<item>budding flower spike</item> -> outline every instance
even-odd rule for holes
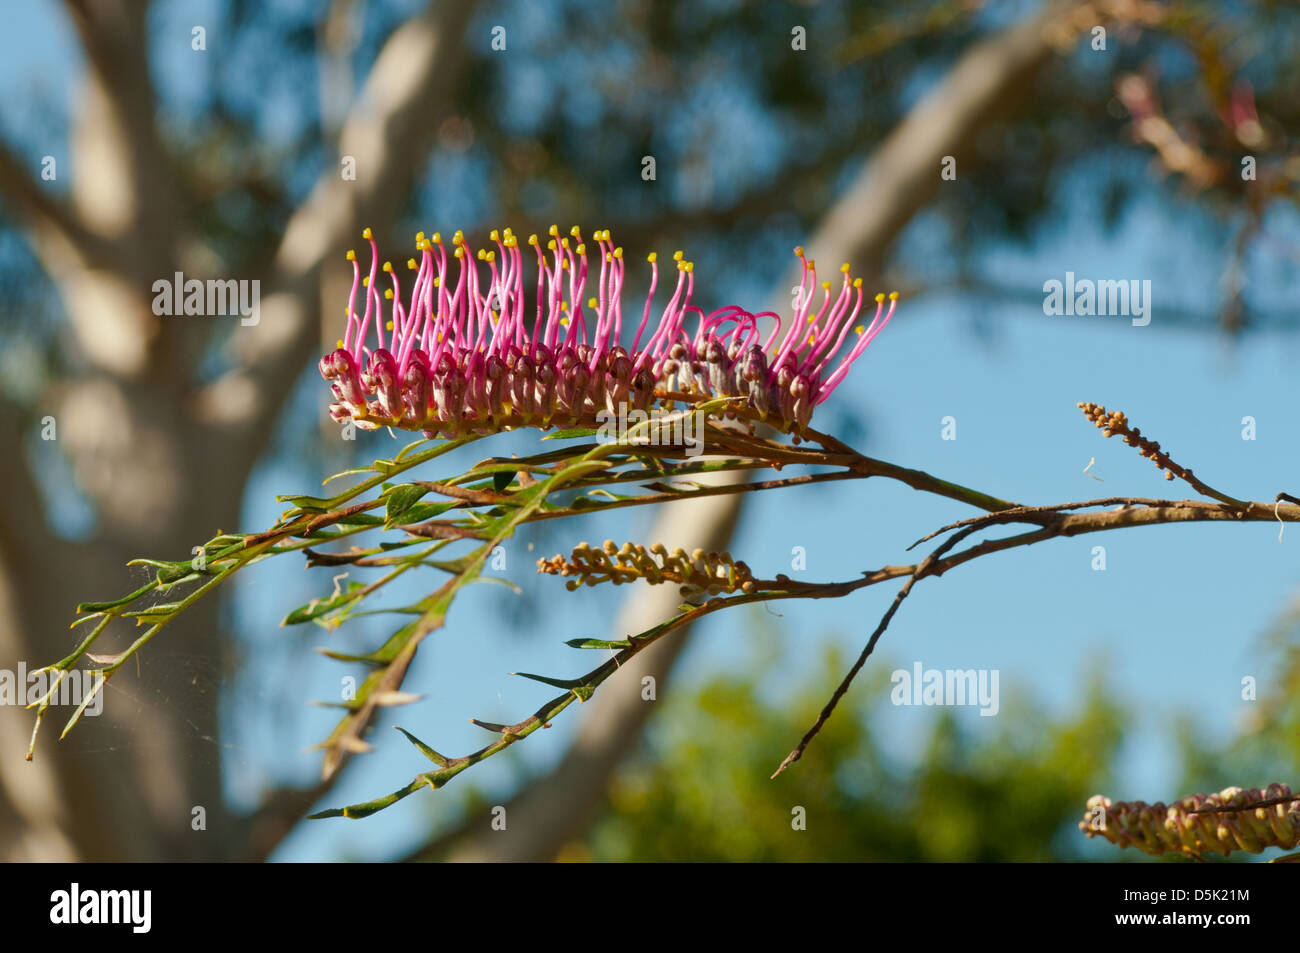
[[[368,429],[391,427],[450,437],[527,426],[594,426],[601,410],[638,409],[732,397],[755,418],[796,434],[809,426],[814,407],[827,399],[894,313],[898,294],[875,295],[875,313],[869,325],[855,324],[863,305],[862,284],[844,264],[839,289],[823,281],[820,306],[814,311],[817,283],[815,263],[795,248],[804,269],[795,313],[786,320],[771,312],[753,314],[733,304],[708,313],[693,304],[695,266],[678,251],[673,257],[678,281],[652,327],[651,313],[659,277],[657,255],[650,254],[651,286],[629,350],[626,346],[622,298],[626,261],[608,229],[595,231],[591,250],[576,226],[564,237],[554,225],[545,244],[535,235],[528,238],[537,259],[536,287],[530,306],[519,241],[509,228],[489,233],[493,249],[474,249],[459,230],[452,236],[450,254],[440,235],[416,235],[416,257],[404,263],[415,274],[405,303],[395,266],[383,261],[370,228],[362,232],[372,252],[365,276],[354,251],[347,252],[354,271],[344,334],[337,349],[319,361],[333,394],[331,417]],[[758,318],[771,317],[775,327],[761,345]],[[599,256],[598,271],[588,254]]]

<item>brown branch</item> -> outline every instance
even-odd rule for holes
[[[901,604],[917,581],[928,576],[940,576],[948,570],[982,556],[1059,537],[1066,537],[1135,526],[1179,522],[1224,521],[1238,522],[1284,519],[1267,504],[1258,502],[1243,503],[1244,510],[1223,504],[1198,501],[1155,501],[1141,508],[1126,505],[1117,510],[1094,513],[1065,515],[1064,511],[1095,505],[1099,502],[1062,504],[1056,507],[1025,507],[1015,510],[992,513],[963,522],[965,526],[917,565],[903,567],[891,566],[866,575],[859,581],[838,584],[833,587],[838,595],[906,574],[908,578],[851,669],[839,685],[813,725],[773,773],[774,778],[799,759],[810,742],[820,731],[870,655]],[[1012,522],[1044,523],[1040,530],[982,542],[947,558],[940,558],[963,539],[986,526]],[[1286,514],[1286,521],[1300,522],[1300,512]],[[807,597],[807,592],[780,597]]]

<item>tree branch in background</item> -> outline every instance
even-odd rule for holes
[[[1083,4],[1055,2],[1028,20],[973,46],[887,137],[864,166],[847,193],[836,202],[808,243],[812,257],[861,262],[868,273],[878,272],[889,248],[910,219],[929,202],[940,183],[940,161],[944,155],[962,155],[982,128],[1010,110],[1034,88],[1030,78],[1059,48],[1063,16]],[[575,745],[572,763],[567,757],[544,775],[533,779],[506,806],[517,830],[536,831],[528,837],[497,838],[477,823],[440,836],[414,857],[492,858],[502,860],[550,860],[592,813],[621,757],[632,749],[626,737],[639,735],[649,711],[634,691],[615,702],[595,702]],[[673,597],[651,586],[633,592],[619,618],[616,633],[644,631],[663,618]],[[696,504],[698,521],[725,530],[710,537],[711,549],[725,549],[739,516],[742,497],[738,494]],[[650,532],[655,539],[691,541],[693,534],[683,533],[670,506]],[[653,658],[657,665],[671,665],[690,631],[689,624],[669,643],[680,648]],[[773,310],[782,310],[788,303],[789,277],[773,290]]]

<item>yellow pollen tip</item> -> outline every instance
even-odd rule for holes
[[[500,234],[498,230],[494,229],[489,233],[490,240],[495,241],[499,241]]]
[[[409,270],[414,270],[417,268],[417,264],[413,258],[409,258],[407,262],[407,266]]]
[[[855,328],[855,333],[859,336],[865,333],[865,326],[860,325]]]
[[[392,289],[385,289],[384,296],[386,300],[393,300],[393,293]]]
[[[650,263],[655,263],[657,260],[657,253],[652,252],[648,255],[647,260]]]
[[[503,235],[507,237],[513,237],[513,230],[509,227],[505,227],[503,230]]]
[[[815,260],[809,259],[808,258],[807,263],[808,267],[815,272]]]
[[[528,239],[528,243],[533,246],[537,246],[539,243],[538,237],[535,233],[530,235]]]
[[[433,282],[433,287],[441,287],[441,281],[440,277],[434,277]]]
[[[580,231],[579,227],[575,225],[571,227],[570,231],[570,235],[577,239],[580,235]]]
[[[463,259],[463,248],[458,245],[454,252],[454,257],[458,259]]]
[[[547,247],[549,251],[555,251],[556,247],[557,247],[556,243],[553,239],[548,241]]]
[[[558,235],[558,226],[553,224],[549,229],[547,233],[554,237]]]
[[[479,249],[476,257],[480,260],[486,260],[486,251],[483,249]]]
[[[369,276],[363,276],[362,281],[362,285],[369,288],[370,282]]]
[[[364,228],[361,236],[366,239],[370,239],[373,237],[371,228],[368,227]]]
[[[435,232],[431,239],[434,244],[441,244],[441,237],[440,233]]]
[[[853,287],[860,290],[862,286],[862,278],[856,278],[853,282]]]
[[[393,322],[390,320],[386,322],[385,328],[390,331],[393,330],[394,326]]]
[[[804,250],[803,246],[796,246],[794,250],[794,255],[802,259],[804,255]]]
[[[809,315],[807,318],[807,323],[811,325],[816,319],[816,315]]]
[[[875,296],[875,300],[878,304],[883,302],[885,298],[885,293],[879,293]]]
[[[561,266],[562,270],[569,270],[569,263],[567,259],[563,259],[561,262]]]
[[[843,263],[840,268],[841,272],[848,276],[850,270],[850,263]]]
[[[569,327],[569,322],[568,318],[562,318],[560,322],[561,326],[565,327]]]
[[[336,346],[338,349],[342,349],[344,345],[343,339],[338,339],[336,342]]]
[[[568,238],[561,238],[560,243],[563,248],[567,250],[570,248]]]
[[[356,261],[356,254],[355,250],[349,250],[346,254],[346,260],[351,261]]]
[[[689,273],[693,273],[693,262],[685,262],[685,270]]]
[[[576,253],[581,256],[585,256],[586,250],[585,243],[579,243],[576,248]]]
[[[415,240],[417,245],[425,241],[426,237],[424,231],[418,231]]]
[[[561,301],[560,306],[561,311],[567,311],[568,307],[567,301]]]
[[[597,298],[593,297],[588,300],[588,307],[595,310],[598,306]]]
[[[623,250],[621,246],[615,248],[614,257],[620,259],[623,257]]]
[[[676,250],[673,255],[674,260],[679,262],[682,261],[684,254],[682,250]]]
[[[385,261],[382,267],[382,270],[387,273],[391,273],[393,271],[393,267],[391,261]]]
[[[823,290],[830,290],[830,282],[825,280],[822,284]]]
[[[896,301],[899,296],[898,292],[894,291],[889,294],[890,301]]]

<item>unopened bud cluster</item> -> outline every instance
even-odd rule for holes
[[[1139,455],[1152,460],[1159,470],[1164,470],[1165,480],[1173,480],[1175,476],[1183,477],[1191,475],[1192,471],[1186,469],[1172,460],[1167,453],[1161,450],[1159,442],[1142,436],[1140,428],[1130,427],[1126,415],[1120,411],[1107,411],[1103,405],[1087,402],[1081,402],[1077,405],[1091,422],[1103,432],[1103,436],[1108,438],[1117,435],[1122,436],[1128,445],[1137,448]]]
[[[558,555],[538,560],[538,572],[569,577],[566,587],[571,591],[584,584],[592,586],[605,582],[620,584],[642,579],[652,584],[675,583],[681,586],[684,597],[704,594],[711,596],[726,592],[754,592],[756,584],[749,567],[742,561],[735,561],[728,552],[707,552],[698,548],[689,554],[679,547],[671,552],[659,542],[647,548],[638,544],[624,543],[621,547],[609,539],[598,549],[584,542],[575,547],[569,557]]]
[[[1290,798],[1292,793],[1288,785],[1275,782],[1264,789],[1229,787],[1216,794],[1188,796],[1169,806],[1159,802],[1151,805],[1141,801],[1115,803],[1101,795],[1095,795],[1087,801],[1087,813],[1078,828],[1090,837],[1101,836],[1122,848],[1132,846],[1145,853],[1156,855],[1172,852],[1191,854],[1220,853],[1229,856],[1235,849],[1258,854],[1268,847],[1291,849],[1300,844],[1300,801],[1295,800],[1246,810],[1224,811],[1212,810],[1219,808],[1237,808],[1264,801]]]

